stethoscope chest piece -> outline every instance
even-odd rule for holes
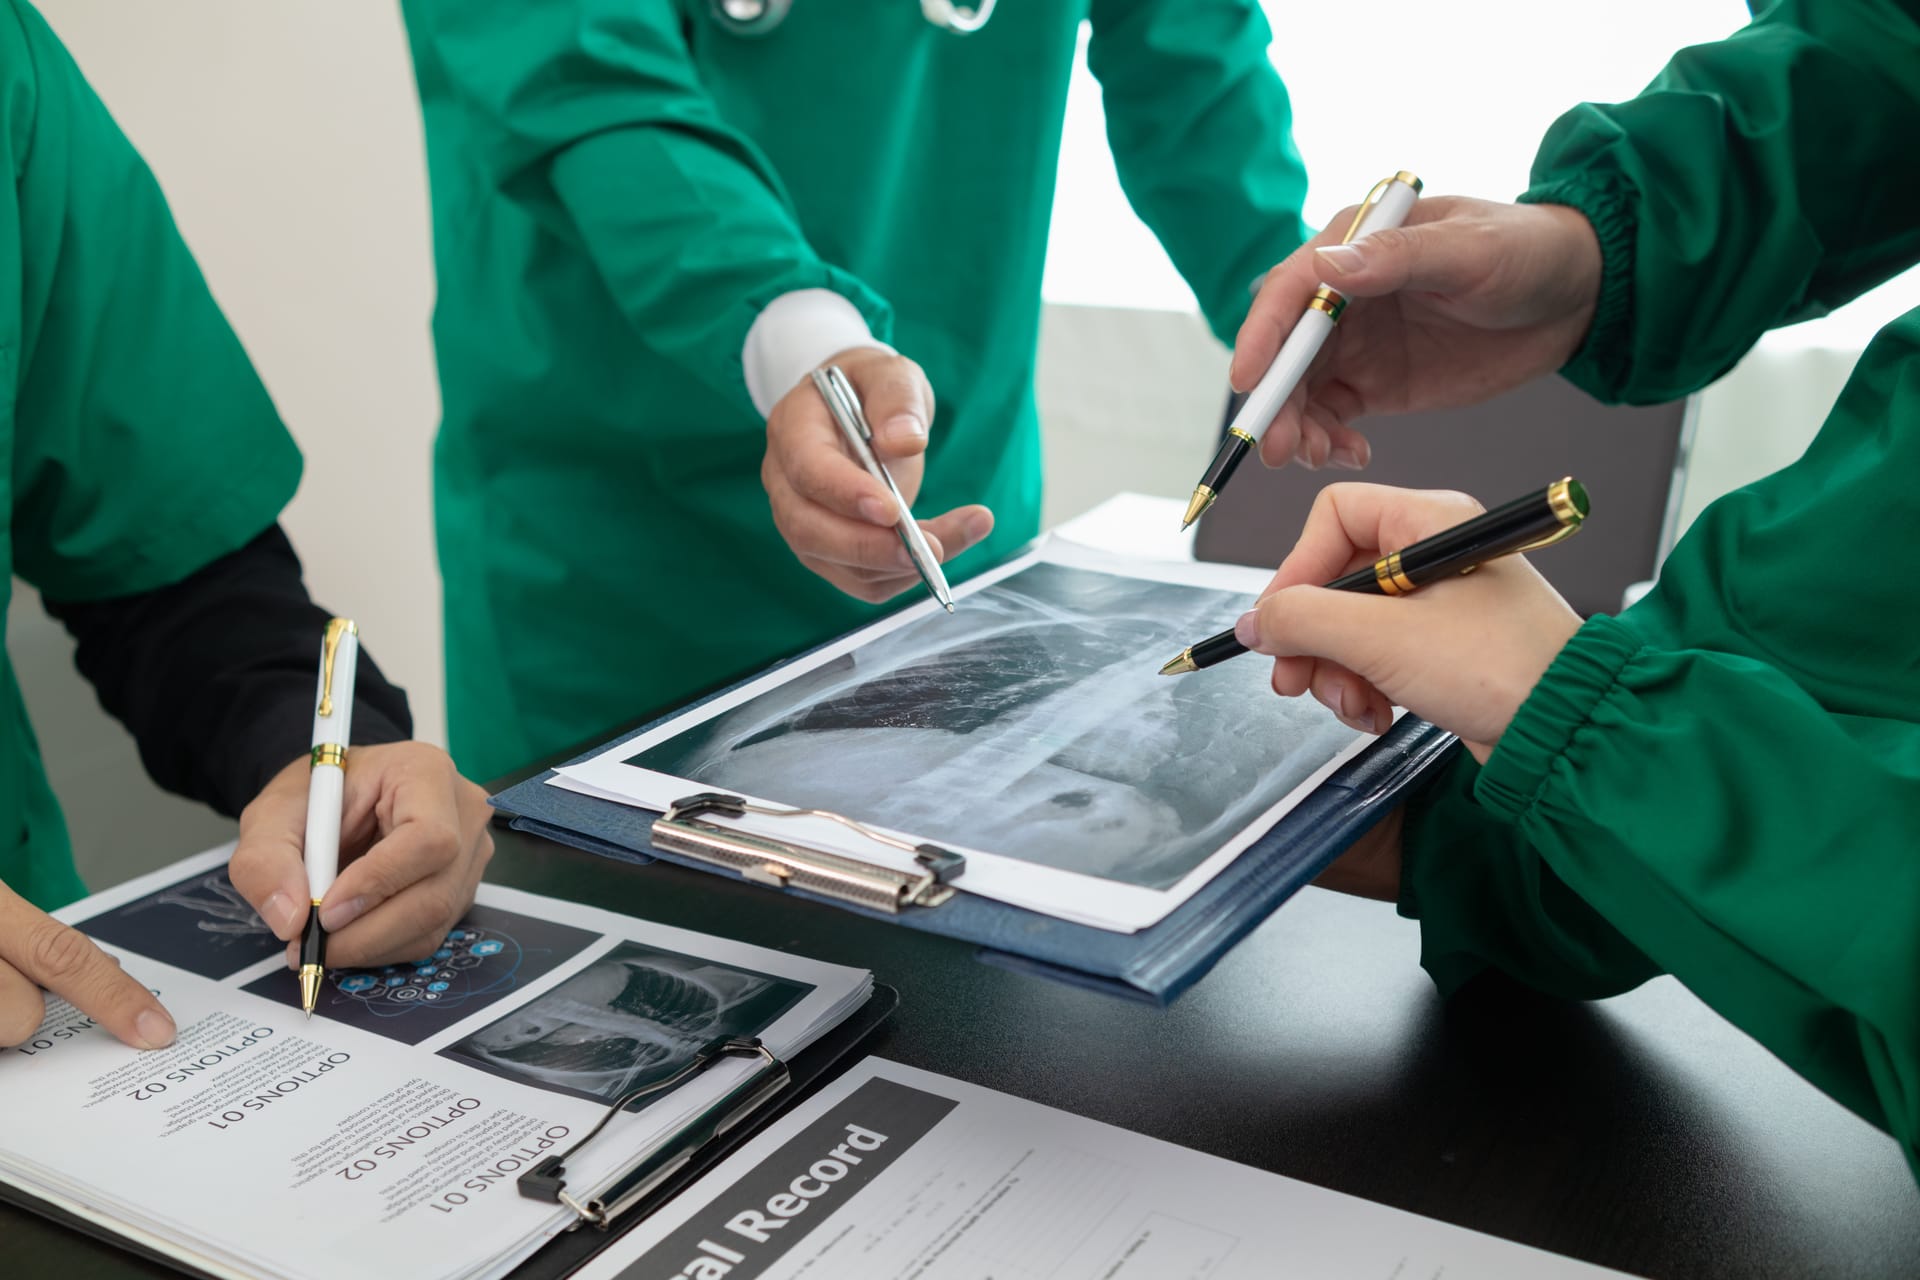
[[[783,22],[791,8],[792,0],[709,0],[714,19],[724,29],[737,36],[756,37],[769,34]]]
[[[721,28],[736,36],[749,37],[765,36],[779,27],[789,14],[794,0],[708,0],[713,17]],[[957,35],[973,34],[983,28],[990,18],[997,0],[979,0],[971,7],[964,7],[951,0],[919,0],[924,18],[934,26]]]

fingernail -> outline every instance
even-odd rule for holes
[[[1316,252],[1316,261],[1328,275],[1347,276],[1360,272],[1365,267],[1365,255],[1357,245],[1348,244],[1323,247]]]
[[[869,497],[860,500],[859,511],[864,519],[873,524],[890,526],[897,523],[897,514],[892,505],[878,498]]]
[[[977,542],[983,539],[989,535],[993,526],[993,519],[989,514],[981,513],[970,517],[965,526],[966,535],[970,543]]]
[[[1366,699],[1356,691],[1343,689],[1337,714],[1342,723],[1358,731],[1370,734],[1377,732],[1377,718],[1370,706],[1365,705]],[[1356,711],[1352,709],[1355,703],[1361,704],[1360,709]]]
[[[277,937],[284,939],[290,935],[295,914],[294,902],[283,892],[275,891],[261,908],[261,916]]]
[[[355,897],[338,903],[329,903],[321,908],[321,923],[323,928],[329,932],[336,932],[344,928],[360,916],[365,908],[365,897]]]
[[[1360,457],[1358,451],[1350,446],[1343,445],[1332,450],[1329,459],[1329,464],[1339,469],[1356,471],[1364,468],[1364,463]]]
[[[882,428],[882,436],[889,441],[898,444],[903,444],[923,439],[927,436],[927,427],[917,415],[910,413],[902,413],[894,416],[886,421]]]
[[[158,1010],[150,1009],[141,1012],[135,1019],[135,1031],[143,1049],[155,1049],[164,1047],[172,1043],[177,1033],[172,1018]]]
[[[1248,611],[1237,620],[1234,629],[1235,638],[1241,644],[1250,649],[1255,648],[1259,640],[1259,627],[1257,611]]]

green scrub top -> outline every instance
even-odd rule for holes
[[[1920,601],[1905,565],[1920,524],[1920,310],[1876,336],[1807,453],[1795,464],[1711,504],[1668,558],[1653,593],[1618,618],[1591,619],[1545,673],[1483,769],[1465,760],[1408,814],[1401,909],[1422,919],[1423,963],[1449,991],[1491,964],[1568,997],[1602,997],[1668,971],[1817,1086],[1897,1139],[1920,1176]],[[1770,327],[1824,312],[1920,260],[1920,2],[1779,0],[1730,40],[1683,51],[1642,96],[1619,106],[1580,106],[1545,138],[1526,199],[1576,206],[1598,230],[1605,272],[1598,318],[1567,374],[1601,397],[1652,403],[1686,393],[1721,375]]]
[[[13,181],[0,206],[0,555],[12,573],[0,581],[0,628],[14,573],[54,600],[87,601],[155,589],[183,578],[270,527],[298,484],[300,457],[175,228],[157,183],[37,12],[17,0],[0,0],[0,150]],[[0,654],[0,882],[48,910],[85,894],[10,661]]]
[[[877,336],[924,366],[939,401],[919,513],[984,501],[999,519],[993,537],[955,562],[959,577],[989,564],[1037,532],[1042,464],[1033,383],[1043,269],[1066,90],[1083,19],[1121,185],[1195,291],[1214,332],[1229,340],[1245,314],[1251,281],[1302,242],[1303,170],[1291,140],[1288,96],[1265,55],[1271,34],[1255,0],[1025,0],[1001,5],[984,31],[962,38],[929,25],[916,0],[800,0],[772,35],[741,39],[713,21],[709,0],[404,0],[428,148],[439,293],[434,325],[445,413],[435,453],[436,514],[444,587],[450,740],[463,771],[490,777],[876,616],[799,565],[775,530],[760,479],[765,427],[744,386],[741,347],[761,307],[788,290],[831,288],[856,304]]]

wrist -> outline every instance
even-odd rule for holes
[[[1615,688],[1620,672],[1642,648],[1637,636],[1611,618],[1598,617],[1583,624],[1554,657],[1500,735],[1475,786],[1475,798],[1494,814],[1513,821],[1523,817],[1595,710]]]
[[[1628,330],[1633,301],[1635,212],[1622,194],[1579,177],[1538,185],[1519,197],[1519,203],[1554,213],[1564,240],[1561,266],[1568,274],[1567,295],[1577,309],[1579,323],[1568,325],[1573,334],[1560,372],[1576,385],[1601,399],[1611,399],[1628,374],[1629,354]]]
[[[784,293],[763,308],[748,331],[742,351],[742,367],[749,396],[763,417],[814,369],[851,350],[873,349],[892,354],[894,349],[873,336],[864,316],[852,302],[832,290],[815,288]]]

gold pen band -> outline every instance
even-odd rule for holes
[[[1348,303],[1347,299],[1335,289],[1322,285],[1308,301],[1307,305],[1308,309],[1319,310],[1327,314],[1334,323],[1338,322]]]
[[[1243,429],[1236,426],[1230,426],[1227,433],[1237,437],[1249,445],[1257,445],[1258,441],[1249,433]]]
[[[1392,596],[1398,596],[1412,592],[1417,587],[1404,572],[1401,562],[1401,553],[1396,551],[1376,562],[1374,569],[1376,579],[1383,593]]]
[[[343,769],[346,765],[347,748],[340,744],[321,744],[313,747],[310,756],[311,766],[331,765]]]

